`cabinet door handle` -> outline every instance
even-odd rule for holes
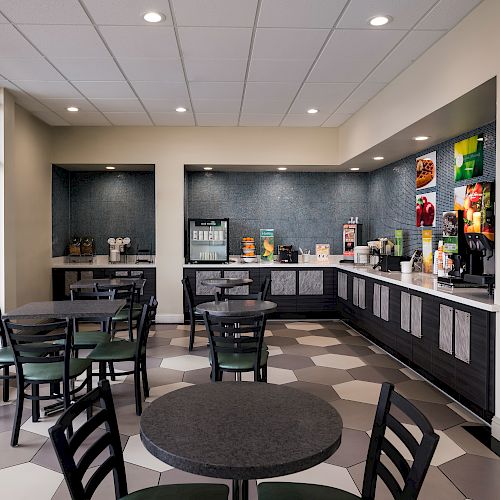
[[[389,287],[385,286],[380,286],[380,318],[386,321],[389,321]]]
[[[421,338],[422,336],[422,331],[421,327],[422,321],[422,298],[417,296],[411,295],[411,334],[416,337]]]
[[[356,277],[353,278],[352,297],[352,301],[354,306],[358,306],[359,302],[359,295],[358,284],[358,278]]]
[[[381,287],[379,284],[375,283],[374,285],[373,292],[373,312],[374,316],[379,317],[381,316],[380,291]]]
[[[411,297],[409,293],[405,292],[401,292],[401,304],[400,319],[400,323],[401,329],[409,333],[410,331],[410,303]]]
[[[365,280],[360,278],[358,280],[358,300],[359,306],[362,310],[366,308],[366,299],[365,284]]]
[[[453,354],[453,308],[445,305],[441,303],[440,308],[439,338],[439,348],[445,352],[449,354]]]
[[[466,363],[470,364],[470,314],[464,311],[459,310],[455,310],[455,357],[460,360]]]

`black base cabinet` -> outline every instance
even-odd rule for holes
[[[370,338],[434,383],[487,421],[491,421],[495,410],[494,389],[495,314],[484,310],[466,306],[425,293],[420,293],[407,288],[360,276],[350,272],[334,269],[334,278],[339,309],[343,316]],[[360,280],[365,281],[360,288]],[[361,300],[360,293],[365,294]]]

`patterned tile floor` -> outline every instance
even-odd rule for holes
[[[480,425],[479,421],[465,409],[454,402],[340,321],[319,322],[269,322],[265,338],[270,350],[268,377],[270,383],[286,384],[317,395],[332,404],[342,415],[344,426],[341,448],[325,463],[285,479],[337,486],[357,494],[361,486],[370,432],[381,383],[386,380],[395,384],[398,391],[411,400],[427,415],[441,438],[420,497],[424,499],[456,499],[491,500],[500,498],[500,459],[463,429],[463,425]],[[13,402],[0,405],[0,497],[7,499],[29,497],[39,500],[66,500],[69,496],[46,432],[57,417],[44,418],[38,423],[32,423],[27,405],[18,448],[10,448],[9,443],[14,407]],[[170,391],[192,384],[208,383],[210,370],[207,358],[206,339],[203,326],[197,326],[196,347],[192,354],[187,351],[187,327],[183,325],[158,325],[152,334],[148,347],[148,370],[151,389],[150,401]],[[143,448],[138,435],[138,419],[135,415],[131,376],[122,376],[112,385],[123,445],[130,491],[153,485],[176,482],[217,481],[192,475],[176,470],[154,458]],[[96,492],[95,499],[113,498],[110,478]],[[392,499],[379,480],[376,499]],[[250,484],[251,499],[256,499],[255,484]]]

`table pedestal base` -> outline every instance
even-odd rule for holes
[[[233,480],[232,483],[232,500],[248,500],[248,480]],[[240,493],[241,491],[241,495],[240,497]]]

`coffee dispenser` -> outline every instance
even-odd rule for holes
[[[354,262],[354,247],[362,245],[362,224],[349,222],[349,223],[343,225],[343,253],[344,259],[340,262]]]

